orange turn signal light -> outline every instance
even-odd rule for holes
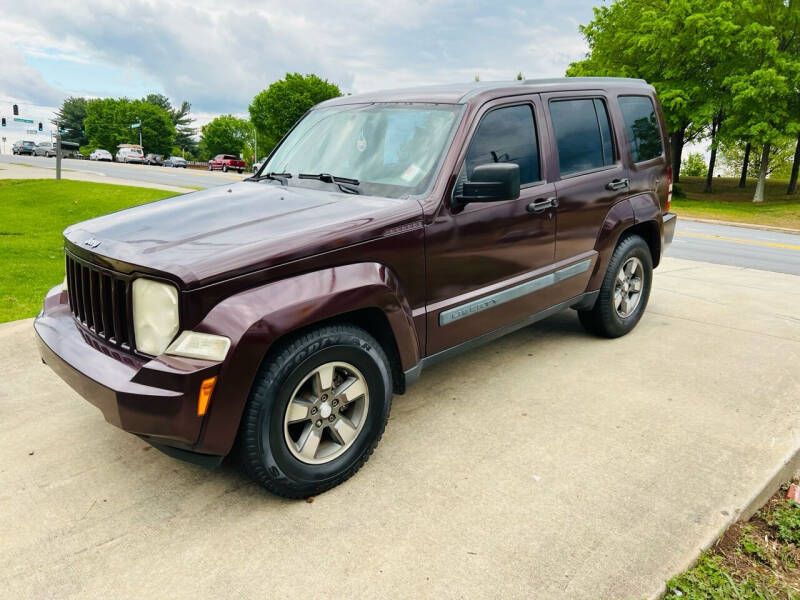
[[[202,382],[198,396],[197,413],[198,416],[202,416],[206,414],[217,379],[216,375],[214,377],[206,379]]]

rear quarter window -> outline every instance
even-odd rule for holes
[[[646,96],[619,96],[618,101],[622,114],[634,164],[635,163],[649,160],[662,156],[663,148],[660,128],[652,99]]]

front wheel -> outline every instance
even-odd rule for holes
[[[629,235],[621,240],[613,253],[595,305],[591,310],[579,311],[579,320],[587,331],[604,337],[615,338],[626,334],[632,330],[642,317],[648,301],[652,283],[653,268],[649,245],[639,235]]]
[[[222,170],[222,171],[226,173],[228,170],[228,169],[227,165],[223,165]]]
[[[387,357],[378,342],[364,330],[350,325],[332,325],[310,331],[285,344],[264,362],[254,384],[242,420],[239,440],[244,466],[253,479],[274,493],[291,498],[303,498],[323,492],[347,480],[366,462],[382,436],[390,412],[392,395],[391,371]]]

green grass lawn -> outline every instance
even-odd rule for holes
[[[738,178],[714,178],[712,194],[703,193],[705,179],[700,177],[682,177],[677,187],[687,197],[674,197],[672,210],[681,216],[712,219],[800,229],[800,194],[789,196],[785,195],[787,182],[766,180],[765,201],[760,204],[751,203],[755,188],[755,180],[749,180],[745,189],[738,188]]]
[[[64,277],[64,263],[62,231],[69,225],[94,217],[132,206],[172,196],[174,192],[143,188],[64,180],[0,180],[0,209],[3,215],[0,225],[0,322],[35,316],[40,309],[44,295],[49,288],[60,283]]]

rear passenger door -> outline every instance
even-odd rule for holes
[[[620,158],[620,144],[614,126],[612,102],[605,94],[598,92],[556,93],[544,95],[552,142],[551,151],[556,158],[557,180],[555,184],[558,200],[555,260],[570,260],[595,257],[595,243],[606,216],[612,206],[630,194],[630,184],[626,167]],[[588,284],[589,272],[584,278],[574,278],[575,292],[580,294],[579,286]]]

